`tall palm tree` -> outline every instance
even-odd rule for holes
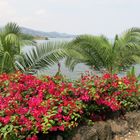
[[[0,73],[6,72],[8,73],[14,71],[15,67],[15,60],[19,59],[21,56],[20,57],[21,51],[21,47],[27,45],[31,45],[35,44],[31,41],[33,40],[27,40],[23,39],[23,35],[19,26],[15,23],[8,23],[5,27],[0,30]]]
[[[101,36],[83,35],[79,36],[71,42],[71,44],[69,50],[69,55],[66,60],[66,64],[70,69],[74,69],[75,65],[79,63],[83,63],[99,71],[101,71],[104,69],[109,72],[118,72],[123,69],[126,69],[134,64],[135,64],[139,62],[140,52],[140,28],[131,28],[119,36],[117,34],[113,42],[109,41],[105,36]]]

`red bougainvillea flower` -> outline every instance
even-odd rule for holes
[[[33,137],[27,137],[26,140],[38,140],[38,137],[35,135],[31,136]]]
[[[12,136],[14,131],[16,137],[23,139],[30,140],[38,140],[36,133],[47,133],[51,131],[64,131],[76,127],[80,123],[87,119],[98,120],[104,119],[106,115],[102,114],[101,115],[97,112],[107,112],[108,110],[114,112],[126,108],[126,103],[129,98],[135,95],[139,95],[137,84],[136,85],[137,81],[135,77],[130,78],[126,76],[121,78],[116,75],[111,74],[107,73],[102,76],[92,75],[88,73],[75,82],[71,82],[67,81],[63,78],[46,76],[40,79],[36,77],[31,75],[26,75],[19,72],[12,74],[4,74],[0,75],[0,130],[6,127],[9,135],[10,135],[9,130],[10,129],[12,133]],[[0,131],[2,138],[7,132]]]

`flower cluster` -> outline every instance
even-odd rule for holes
[[[79,119],[82,112],[82,105],[80,100],[73,99],[69,94],[71,91],[72,85],[70,84],[67,85],[62,83],[60,84],[56,84],[50,79],[46,79],[48,82],[43,81],[33,76],[29,75],[25,75],[20,73],[9,75],[4,74],[0,76],[0,123],[1,127],[0,129],[2,136],[6,133],[10,135],[14,132],[14,134],[21,139],[25,136],[27,140],[37,140],[35,134],[39,132],[47,133],[49,131],[55,131],[59,130],[63,131],[68,128],[74,127],[78,125],[77,121],[73,121]]]
[[[108,116],[107,112],[115,112],[121,110],[129,110],[130,106],[132,107],[133,102],[130,100],[134,97],[137,97],[139,93],[138,83],[136,77],[130,77],[126,76],[122,77],[117,76],[119,75],[106,73],[102,75],[102,76],[86,74],[87,75],[83,76],[78,84],[80,93],[79,95],[80,99],[86,103],[86,113],[84,113],[89,115],[87,116],[93,120],[102,120],[100,118],[104,119],[106,117],[103,115],[107,114]],[[99,115],[98,119],[94,119],[98,117]]]
[[[138,93],[137,82],[135,78],[131,78],[125,77],[120,78],[116,75],[112,75],[107,73],[102,76],[97,76],[85,75],[79,80],[75,82],[70,82],[63,80],[59,77],[52,77],[46,76],[41,79],[35,77],[31,75],[26,75],[19,72],[10,75],[4,74],[0,75],[0,131],[1,137],[10,137],[14,136],[20,139],[32,140],[36,140],[38,139],[36,135],[38,133],[47,133],[51,131],[63,131],[77,126],[84,117],[88,119],[96,120],[96,119],[99,114],[97,112],[105,111],[109,109],[113,112],[120,110],[125,107],[127,107],[127,98],[134,96]]]

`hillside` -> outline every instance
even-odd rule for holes
[[[35,36],[38,36],[52,38],[70,38],[75,36],[73,35],[68,34],[64,33],[52,32],[47,32],[39,31],[27,28],[23,27],[22,26],[22,31],[23,33]]]

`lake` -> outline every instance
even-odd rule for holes
[[[61,63],[61,70],[62,74],[69,78],[74,79],[76,79],[80,77],[81,73],[84,73],[86,71],[90,71],[89,67],[83,64],[79,64],[75,66],[77,67],[75,67],[74,71],[70,71],[69,69],[65,67],[64,60],[62,60]],[[58,69],[57,64],[53,65],[51,66],[53,67],[46,69],[48,70],[43,71],[42,74],[49,75],[55,75]],[[51,38],[48,40],[40,40],[36,42],[41,43],[47,42],[46,43],[49,41],[69,41],[73,39],[74,38]],[[136,74],[139,75],[140,73],[140,66],[139,64],[135,66],[136,70]],[[24,47],[23,51],[26,52],[27,52],[33,47],[29,46],[25,46],[27,47]],[[125,74],[120,74],[123,75]]]

